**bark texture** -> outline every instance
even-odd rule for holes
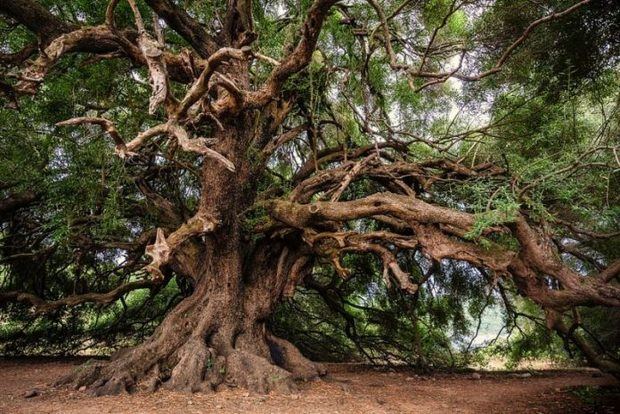
[[[243,387],[256,392],[264,393],[274,390],[289,392],[295,389],[295,380],[311,380],[324,372],[320,366],[305,359],[293,345],[284,340],[274,337],[266,330],[265,320],[277,302],[278,291],[282,286],[274,276],[267,278],[275,284],[259,282],[255,275],[246,275],[250,280],[244,283],[239,246],[232,244],[223,248],[220,243],[218,250],[206,264],[192,296],[186,299],[169,314],[150,339],[135,348],[124,351],[109,362],[82,366],[76,372],[60,380],[58,384],[70,384],[77,388],[85,386],[95,395],[114,394],[140,389],[154,391],[160,387],[191,392],[208,392],[224,386]],[[256,265],[273,266],[279,257],[262,258]],[[263,273],[274,273],[263,267]]]
[[[253,51],[254,31],[251,0],[228,0],[225,12],[212,32],[171,0],[145,0],[146,4],[195,50],[172,51],[178,48],[167,48],[157,17],[149,28],[135,0],[127,0],[134,14],[135,27],[117,28],[113,14],[118,1],[110,0],[104,25],[83,27],[67,24],[33,0],[3,0],[0,11],[38,35],[41,50],[35,59],[21,62],[21,73],[14,85],[3,85],[8,96],[34,94],[59,60],[69,53],[90,53],[100,58],[121,57],[147,69],[152,92],[148,110],[160,122],[126,142],[112,121],[99,117],[78,117],[56,124],[67,128],[86,124],[101,127],[114,142],[116,154],[125,160],[135,156],[153,140],[162,138],[168,156],[184,150],[201,158],[199,205],[189,214],[152,189],[143,178],[135,181],[161,226],[136,240],[136,246],[146,245],[148,280],[127,283],[108,293],[78,295],[50,303],[35,295],[10,292],[0,299],[29,303],[43,311],[87,301],[107,303],[134,289],[160,285],[172,273],[191,282],[194,292],[171,311],[147,342],[116,355],[110,362],[87,364],[58,383],[86,388],[95,395],[116,394],[141,388],[153,391],[161,387],[192,392],[215,390],[223,386],[242,387],[259,392],[294,390],[296,380],[309,380],[324,373],[321,366],[305,359],[291,343],[270,334],[265,323],[283,297],[291,295],[318,259],[331,263],[343,278],[350,277],[340,258],[348,252],[373,254],[382,263],[384,281],[414,295],[419,287],[398,264],[400,250],[416,250],[435,263],[445,259],[467,261],[472,266],[491,271],[495,278],[511,277],[523,293],[549,312],[549,326],[576,343],[593,364],[617,374],[618,364],[597,355],[582,338],[564,323],[562,314],[577,306],[620,306],[620,287],[614,282],[620,272],[618,261],[586,279],[563,263],[544,223],[532,223],[524,210],[482,231],[473,241],[471,235],[478,217],[431,200],[432,187],[443,180],[471,180],[508,175],[504,169],[489,163],[468,166],[448,159],[406,162],[407,143],[391,140],[352,149],[327,146],[316,152],[317,122],[311,117],[297,126],[284,126],[298,98],[293,91],[283,92],[283,84],[310,64],[324,22],[336,0],[314,0],[306,12],[294,42],[286,47],[280,61]],[[314,152],[290,179],[291,191],[268,200],[256,200],[260,182],[267,173],[269,156],[304,132]],[[499,72],[512,53],[537,27],[587,4],[584,0],[565,10],[536,20],[510,45],[493,68],[472,77],[451,73],[422,72],[428,54],[423,55],[419,70],[398,63],[391,46],[387,18],[378,3],[370,2],[380,17],[389,66],[410,76],[431,79],[424,87],[455,77],[471,82]],[[37,201],[38,194],[26,192],[0,200],[0,216]],[[370,180],[381,190],[356,199],[341,200],[349,186],[359,180]],[[266,210],[266,223],[248,231],[244,227],[245,213],[258,206]],[[270,73],[258,84],[252,82],[251,67],[258,61],[270,65]],[[512,250],[493,242],[489,235],[511,235],[519,246]],[[360,220],[375,221],[383,230],[364,231],[350,224]],[[28,51],[6,58],[13,65],[34,52]],[[197,131],[213,131],[208,138],[198,136]],[[187,85],[183,88],[171,88],[172,81]]]

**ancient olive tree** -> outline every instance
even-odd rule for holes
[[[487,274],[490,287],[504,280],[546,311],[548,326],[576,345],[593,365],[617,373],[619,364],[596,350],[579,331],[579,307],[620,307],[620,261],[579,246],[582,241],[612,239],[615,222],[602,214],[588,223],[607,232],[586,229],[577,217],[563,214],[544,187],[593,170],[608,178],[601,191],[599,178],[592,179],[593,192],[607,193],[607,207],[615,208],[618,165],[617,95],[608,91],[598,96],[600,111],[575,109],[569,120],[573,149],[556,158],[547,151],[545,168],[535,168],[533,161],[545,149],[544,142],[516,149],[519,140],[530,142],[527,133],[510,140],[531,119],[518,112],[543,90],[531,91],[523,68],[532,62],[544,67],[547,56],[525,46],[564,35],[561,22],[588,14],[592,30],[604,28],[606,2],[544,2],[539,6],[475,0],[424,2],[314,0],[310,2],[231,0],[217,4],[163,0],[117,0],[76,3],[75,9],[51,1],[3,0],[0,7],[7,28],[29,32],[31,42],[4,42],[2,93],[8,112],[39,106],[48,81],[69,71],[87,71],[89,66],[118,62],[128,99],[148,89],[148,102],[140,110],[124,108],[107,99],[104,104],[82,91],[85,102],[70,110],[72,116],[39,128],[81,142],[99,141],[99,152],[114,150],[122,179],[104,191],[129,201],[123,239],[76,237],[79,254],[67,259],[78,279],[88,250],[124,251],[124,270],[133,276],[109,291],[73,288],[72,295],[50,300],[43,291],[5,291],[2,301],[26,303],[40,313],[86,302],[111,303],[133,290],[163,286],[173,276],[190,284],[192,293],[171,310],[149,339],[106,362],[83,366],[61,382],[87,387],[96,395],[124,392],[140,387],[200,391],[228,384],[262,391],[293,388],[295,379],[309,379],[322,374],[322,367],[304,358],[292,344],[271,334],[264,324],[281,301],[293,295],[298,284],[310,283],[315,266],[332,265],[343,279],[349,277],[348,256],[369,253],[381,264],[383,282],[414,295],[445,260],[460,261]],[[0,205],[0,215],[16,222],[15,213],[41,201],[42,188],[15,189],[7,182]],[[50,236],[37,232],[44,214],[2,230],[16,239],[38,233],[36,252],[27,253],[33,263],[56,249]],[[102,209],[71,218],[69,226],[82,229],[106,212]],[[421,277],[413,277],[401,258],[413,251],[423,270]],[[54,151],[44,156],[41,165],[62,165],[66,153]],[[596,50],[614,50],[604,32]],[[5,245],[2,254],[15,261],[20,253]],[[617,63],[599,56],[601,72]],[[484,208],[475,208],[475,192],[484,195]],[[459,94],[478,104],[466,108]],[[63,63],[78,56],[72,68]]]

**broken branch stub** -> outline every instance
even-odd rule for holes
[[[151,273],[155,278],[160,280],[164,278],[163,274],[159,268],[170,260],[171,249],[168,244],[162,229],[158,227],[155,243],[146,247],[145,253],[152,258],[152,262],[144,268]]]
[[[169,127],[170,134],[176,137],[177,141],[183,150],[200,154],[213,159],[221,163],[231,172],[235,172],[235,165],[223,155],[212,149],[207,147],[205,138],[197,138],[191,139],[184,128],[177,124],[171,124]]]

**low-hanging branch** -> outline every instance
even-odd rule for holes
[[[511,275],[524,285],[530,298],[546,306],[561,308],[578,305],[620,306],[620,289],[608,282],[618,274],[618,261],[596,274],[584,278],[559,260],[553,249],[552,239],[543,233],[535,231],[522,215],[506,224],[520,245],[520,250],[516,252],[493,243],[493,249],[485,249],[467,238],[475,222],[474,215],[434,205],[413,197],[391,193],[378,193],[361,199],[346,201],[320,201],[303,204],[282,200],[276,200],[265,204],[272,217],[279,222],[302,231],[315,233],[314,227],[327,228],[338,228],[348,221],[379,216],[392,217],[410,228],[415,236],[415,247],[419,246],[428,256],[437,261],[447,258],[466,261],[473,265],[492,270],[502,275]],[[559,292],[544,286],[543,275],[549,275],[561,282],[565,289]],[[347,246],[342,244],[334,246],[328,255],[333,258],[339,257],[339,250],[346,251]],[[385,237],[383,242],[399,247],[399,236]],[[363,249],[358,246],[357,250],[373,251],[385,254],[369,244]],[[498,227],[487,231],[505,233],[506,227]],[[306,237],[306,241],[313,245],[315,239]],[[338,267],[339,260],[333,260]],[[363,233],[359,233],[357,237],[363,237]],[[343,234],[340,240],[346,240]]]
[[[287,10],[295,16],[286,20],[266,9],[260,25],[253,22],[257,4],[247,0],[229,1],[204,21],[195,7],[168,0],[128,0],[109,0],[104,22],[90,26],[65,22],[34,0],[8,0],[0,3],[0,11],[37,37],[40,50],[17,51],[0,59],[0,64],[11,68],[0,85],[15,109],[20,97],[35,107],[43,103],[24,96],[39,93],[68,56],[87,55],[84,65],[101,64],[102,60],[121,59],[148,75],[147,95],[131,94],[141,109],[129,105],[122,111],[91,98],[80,84],[73,87],[89,100],[86,114],[57,123],[61,126],[97,125],[113,140],[116,154],[127,162],[101,168],[101,188],[83,192],[97,199],[75,213],[59,208],[57,185],[81,168],[78,157],[51,143],[41,176],[55,184],[34,192],[3,189],[0,218],[10,234],[0,250],[9,267],[41,252],[60,255],[46,243],[56,236],[52,224],[68,221],[68,249],[60,270],[53,260],[42,259],[44,266],[77,279],[88,272],[88,260],[118,261],[117,249],[130,246],[128,274],[144,269],[151,278],[127,282],[106,293],[90,292],[47,302],[40,293],[0,293],[1,302],[22,302],[44,312],[86,302],[111,303],[133,290],[159,287],[173,275],[191,291],[166,317],[151,337],[114,361],[94,364],[72,374],[62,381],[99,395],[132,391],[139,384],[188,391],[208,391],[229,383],[267,393],[275,389],[293,390],[295,379],[311,379],[324,372],[321,366],[304,358],[292,344],[271,334],[267,322],[283,298],[294,296],[298,284],[312,284],[312,270],[329,263],[344,282],[350,280],[348,255],[372,254],[380,265],[376,276],[417,299],[428,285],[442,282],[434,276],[445,263],[463,263],[469,269],[488,271],[488,284],[510,279],[519,293],[537,303],[549,316],[550,327],[577,345],[592,363],[614,373],[617,367],[600,358],[577,332],[579,318],[569,327],[563,320],[578,306],[620,306],[619,261],[599,262],[591,274],[580,273],[562,259],[562,238],[603,240],[601,235],[535,212],[534,193],[545,183],[596,166],[609,172],[606,200],[608,205],[618,147],[609,143],[614,132],[603,107],[604,125],[573,164],[527,179],[512,170],[513,159],[529,161],[531,148],[515,150],[510,161],[504,152],[513,151],[511,142],[502,142],[499,130],[512,127],[506,114],[481,126],[474,121],[460,122],[451,113],[458,98],[419,95],[422,89],[454,79],[473,82],[504,71],[538,28],[585,8],[589,0],[525,23],[523,33],[508,45],[491,68],[472,75],[463,72],[484,63],[485,47],[475,35],[437,45],[455,15],[469,7],[468,2],[451,1],[446,13],[435,12],[436,19],[421,18],[423,6],[404,1],[390,13],[376,0],[350,7],[335,0],[314,0],[305,8]],[[382,73],[391,69],[428,82],[403,91],[399,78]],[[126,142],[119,132],[131,125],[153,125]],[[290,33],[290,43],[275,51],[268,35]],[[481,23],[496,5],[484,3],[470,17]],[[475,92],[467,98],[485,108],[499,102]],[[120,4],[127,1],[134,19],[121,28]],[[94,237],[106,217],[117,214],[120,219]],[[421,277],[415,279],[408,260],[416,261]],[[344,309],[337,300],[326,299],[334,310]],[[102,79],[128,79],[120,75],[103,73]],[[411,26],[422,27],[422,32],[400,33]],[[37,206],[50,190],[50,205]],[[118,266],[93,273],[108,276]],[[132,78],[145,86],[142,76],[134,71]],[[90,250],[109,252],[102,260]],[[456,58],[457,68],[441,69]],[[126,114],[135,116],[135,123],[126,122]],[[414,23],[403,25],[402,13]],[[119,87],[111,85],[107,100]],[[19,280],[27,289],[35,283]],[[114,174],[132,178],[125,183]],[[534,89],[517,84],[518,91]]]
[[[93,292],[77,295],[73,295],[52,301],[47,301],[31,293],[19,292],[0,292],[0,304],[4,303],[13,302],[25,303],[33,306],[37,313],[42,314],[67,306],[73,306],[84,303],[89,303],[108,304],[117,300],[129,292],[141,289],[150,289],[160,285],[164,279],[144,279],[135,281],[127,282],[108,292],[102,293],[97,293]]]

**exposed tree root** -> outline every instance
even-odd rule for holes
[[[271,391],[277,391],[287,393],[295,391],[297,389],[292,376],[288,371],[273,364],[265,358],[243,351],[234,351],[227,357],[226,385],[236,387],[246,388],[251,391],[261,393],[267,393]]]
[[[172,370],[170,378],[164,385],[165,389],[170,389],[191,392],[195,392],[199,391],[203,388],[202,382],[208,369],[214,355],[214,351],[206,346],[205,342],[199,338],[192,337],[181,347],[177,353],[178,361],[176,365]]]
[[[272,335],[268,335],[267,339],[271,352],[271,356],[275,364],[283,368],[291,374],[295,380],[311,380],[326,374],[326,371],[322,364],[312,362],[302,355],[298,348],[288,341],[276,337]]]
[[[270,358],[241,349],[230,349],[225,355],[221,355],[202,338],[193,335],[180,347],[169,355],[165,352],[160,353],[161,357],[154,363],[148,363],[149,359],[144,357],[144,352],[150,352],[147,343],[126,352],[120,353],[115,359],[108,362],[90,361],[57,382],[56,386],[67,385],[77,389],[86,389],[92,396],[116,395],[139,390],[146,392],[153,392],[160,388],[185,392],[210,392],[228,387],[235,388],[243,388],[255,393],[268,393],[272,391],[289,393],[297,390],[296,380],[308,381],[326,373],[323,367],[306,359],[292,343],[267,334],[265,340],[271,353]]]
[[[106,365],[106,363],[93,360],[89,360],[78,367],[70,373],[60,378],[54,385],[56,386],[71,385],[76,389],[92,384],[100,377],[101,371]]]

